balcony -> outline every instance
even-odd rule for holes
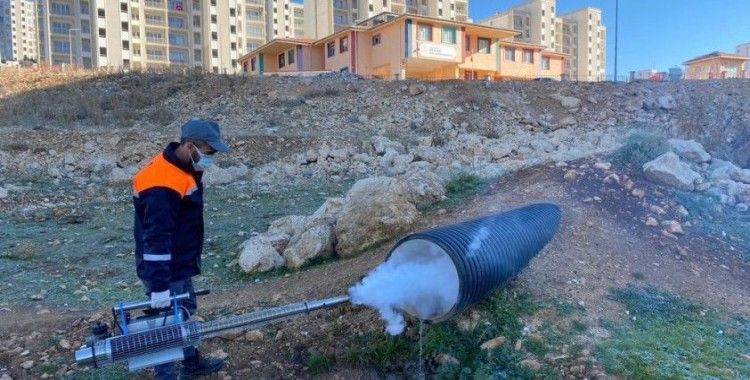
[[[164,8],[164,1],[160,0],[145,0],[144,5],[146,6],[144,7],[159,8]]]

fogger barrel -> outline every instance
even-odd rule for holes
[[[561,217],[561,210],[557,205],[546,203],[538,203],[456,224],[440,227],[406,236],[395,245],[389,254],[388,260],[410,261],[429,260],[428,255],[447,255],[454,264],[458,283],[458,293],[452,307],[446,312],[428,319],[433,322],[439,322],[450,318],[483,299],[491,292],[504,283],[519,274],[552,238],[557,230]]]
[[[88,346],[83,347],[75,352],[75,359],[79,364],[99,366],[124,361],[131,361],[130,369],[135,369],[158,364],[168,361],[163,352],[176,349],[180,352],[181,348],[197,344],[200,340],[220,335],[229,331],[240,328],[258,328],[264,325],[298,315],[310,313],[315,310],[331,307],[347,302],[350,298],[346,296],[339,296],[317,300],[301,302],[267,309],[236,316],[206,322],[186,321],[122,335],[97,340]]]

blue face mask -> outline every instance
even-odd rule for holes
[[[199,161],[192,161],[193,168],[197,171],[202,171],[206,170],[213,165],[213,158],[211,155],[203,154],[196,146],[195,148],[198,153],[199,157]]]

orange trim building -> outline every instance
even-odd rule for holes
[[[240,58],[244,71],[251,75],[301,75],[328,72],[346,71],[366,77],[377,77],[385,79],[489,79],[493,80],[549,78],[562,79],[563,63],[567,55],[545,50],[544,46],[511,41],[520,32],[476,24],[408,14],[400,15],[383,13],[361,23],[315,41],[306,39],[285,39],[273,40]]]
[[[686,66],[685,79],[705,80],[712,79],[745,78],[744,65],[750,58],[736,54],[715,51],[711,53],[694,58],[683,63]]]

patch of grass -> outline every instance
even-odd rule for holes
[[[643,132],[637,132],[630,135],[626,140],[625,144],[612,155],[611,161],[617,165],[639,170],[645,163],[654,159],[660,155],[668,151],[667,144],[663,137],[656,134]]]
[[[308,371],[313,374],[320,374],[324,373],[329,372],[331,368],[331,364],[326,356],[316,352],[314,352],[309,358],[307,363]]]
[[[133,373],[128,372],[126,368],[122,366],[110,366],[91,370],[84,372],[77,372],[69,377],[65,377],[65,379],[72,380],[100,380],[104,379],[111,380],[125,380],[143,378],[146,372],[145,371]]]
[[[375,367],[388,371],[396,368],[406,361],[410,361],[416,358],[418,353],[417,346],[411,341],[402,335],[396,336],[391,336],[380,333],[376,334],[372,333],[363,335],[356,340],[355,348],[346,352],[344,360],[352,364],[367,367]]]
[[[32,242],[25,241],[17,244],[8,250],[4,252],[0,253],[0,257],[9,259],[14,260],[25,260],[25,261],[34,259],[38,254],[38,250],[35,244]]]
[[[750,352],[750,321],[744,318],[723,319],[715,312],[702,310],[699,306],[669,293],[652,288],[637,288],[631,287],[613,290],[610,297],[624,304],[635,319],[626,325],[610,324],[613,337],[597,346],[595,353],[608,371],[626,378],[715,378],[730,379],[750,377],[750,362],[742,356]]]
[[[446,198],[428,207],[429,210],[435,210],[441,208],[446,209],[452,208],[462,201],[482,191],[489,183],[489,181],[473,174],[466,173],[462,173],[448,180],[445,186],[446,194]]]

